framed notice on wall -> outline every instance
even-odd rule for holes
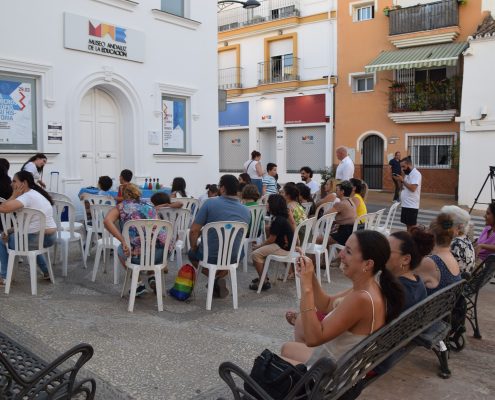
[[[162,152],[186,152],[186,131],[187,127],[186,122],[186,109],[187,103],[185,99],[162,96]]]
[[[9,76],[0,74],[0,148],[7,149],[36,149],[36,81],[32,78]]]

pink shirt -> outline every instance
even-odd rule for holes
[[[495,232],[492,231],[490,235],[488,237],[488,233],[491,229],[491,226],[486,226],[482,232],[477,242],[479,244],[484,244],[495,245]],[[491,254],[495,252],[489,250],[483,249],[481,249],[479,253],[478,258],[483,261]]]

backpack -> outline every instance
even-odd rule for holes
[[[177,276],[175,280],[174,286],[170,289],[169,294],[176,299],[180,301],[185,301],[190,297],[194,287],[196,275],[196,271],[193,266],[189,264],[184,264],[178,271]]]

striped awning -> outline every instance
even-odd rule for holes
[[[427,46],[423,46],[382,52],[372,62],[365,66],[365,71],[369,73],[378,71],[389,70],[409,69],[442,66],[455,66],[461,53],[467,48],[468,43],[450,43],[448,44],[443,44]]]

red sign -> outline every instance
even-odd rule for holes
[[[287,97],[284,99],[285,107],[285,124],[293,124],[316,123],[322,122],[323,123],[328,122],[325,113],[325,94],[319,94],[315,95],[310,95],[291,97]]]

